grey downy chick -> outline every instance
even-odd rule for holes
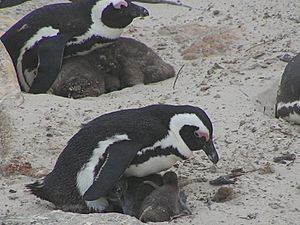
[[[182,200],[182,195],[180,191],[178,179],[176,173],[172,172],[166,172],[163,177],[163,185],[159,186],[154,183],[150,181],[146,181],[141,184],[137,193],[138,196],[137,199],[145,197],[145,190],[148,194],[150,188],[154,189],[150,194],[146,196],[142,202],[141,207],[139,208],[137,217],[143,222],[158,222],[169,221],[180,216],[185,215],[190,215],[191,212]]]
[[[150,194],[154,189],[152,185],[144,185],[144,182],[150,182],[154,185],[159,186],[163,185],[163,180],[161,174],[153,174],[141,178],[137,177],[127,177],[123,176],[119,181],[111,192],[110,195],[113,200],[114,206],[122,208],[123,214],[134,216],[138,218],[139,210],[146,196],[150,195]]]

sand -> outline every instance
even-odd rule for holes
[[[188,197],[187,201],[193,215],[179,218],[167,224],[215,224],[296,224],[300,224],[300,148],[300,127],[274,118],[274,108],[277,89],[286,63],[277,58],[285,54],[295,55],[300,49],[299,12],[300,4],[299,0],[255,0],[249,1],[227,0],[210,1],[204,0],[182,0],[183,3],[191,5],[193,10],[175,6],[142,4],[149,10],[151,16],[142,20],[135,20],[126,30],[122,36],[134,38],[148,45],[177,70],[184,66],[173,89],[174,78],[150,85],[139,85],[96,97],[76,100],[45,94],[36,95],[19,93],[13,76],[5,77],[6,69],[1,68],[0,89],[2,103],[0,114],[0,152],[2,172],[0,176],[0,221],[5,224],[143,224],[136,219],[129,216],[114,213],[85,215],[63,212],[55,209],[52,204],[38,199],[26,191],[24,185],[35,180],[34,178],[51,171],[58,156],[69,138],[78,131],[81,125],[104,113],[126,108],[139,107],[155,103],[188,104],[199,106],[206,110],[214,124],[214,138],[220,157],[220,162],[214,167],[202,151],[195,152],[191,159],[177,164],[172,168],[182,178],[204,178],[208,181],[229,173],[232,169],[241,168],[245,171],[255,170],[237,178],[236,184],[226,185],[233,188],[233,195],[229,200],[222,203],[212,203],[210,210],[207,204],[207,196],[214,194],[219,187],[213,186],[206,182],[192,183],[183,188]],[[12,24],[31,10],[45,4],[46,1],[37,0],[12,8],[0,10],[0,33],[4,32]],[[293,163],[281,164],[273,162],[273,158],[286,153],[296,153],[296,159]],[[3,47],[1,49],[1,61],[6,60]]]

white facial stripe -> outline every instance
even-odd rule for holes
[[[296,101],[287,103],[279,102],[277,105],[277,111],[278,111],[283,108],[285,107],[287,108],[291,107],[292,108],[300,108],[300,100]],[[300,124],[300,115],[294,112],[292,112],[286,117],[284,117],[285,120],[296,123],[296,124]]]
[[[185,125],[187,125],[199,127],[199,132],[200,132],[206,135],[206,133],[209,138],[210,134],[209,136],[209,131],[208,129],[198,117],[198,116],[192,113],[186,113],[182,114],[177,114],[172,117],[170,121],[170,129],[176,136],[177,137],[181,139],[180,135],[179,134],[180,129]]]
[[[163,139],[156,142],[153,146],[145,148],[138,152],[137,155],[141,155],[145,153],[147,151],[151,151],[158,147],[160,147],[164,149],[170,147],[172,147],[178,149],[179,153],[187,158],[189,158],[192,154],[192,152],[185,143],[182,139],[180,135],[178,130],[178,135],[175,134],[175,132],[169,131],[167,136]]]
[[[68,41],[67,45],[78,44],[80,44],[84,42],[88,39],[92,37],[93,35],[98,36],[100,36],[109,39],[115,39],[119,38],[123,31],[123,29],[119,29],[111,28],[107,26],[102,23],[101,18],[102,13],[107,6],[113,2],[112,0],[101,0],[103,1],[98,1],[95,6],[94,5],[91,11],[91,13],[92,23],[90,27],[87,31],[87,32],[80,36],[76,37],[74,37],[75,41],[69,42]]]
[[[37,42],[46,37],[49,37],[56,36],[59,31],[60,30],[55,29],[50,26],[51,27],[44,27],[37,31],[25,44],[21,49],[20,52],[20,54],[17,60],[17,71],[19,78],[20,82],[22,85],[25,91],[28,92],[32,83],[34,79],[34,73],[28,73],[24,72],[23,74],[23,68],[22,64],[23,56],[25,52],[33,47]],[[26,82],[25,79],[25,75],[26,77]],[[29,86],[28,84],[29,82]]]
[[[163,156],[153,157],[141,164],[136,165],[132,165],[128,168],[126,169],[125,174],[127,176],[132,176],[141,177],[160,172],[164,170],[166,170],[172,167],[180,158],[174,155],[170,155],[166,156]]]
[[[181,137],[179,133],[180,129],[185,125],[197,126],[202,134],[209,137],[209,131],[199,118],[194,114],[187,113],[183,114],[177,114],[171,118],[170,123],[170,129],[167,136],[163,139],[158,141],[152,146],[143,149],[137,153],[138,157],[144,154],[148,151],[152,151],[156,148],[159,147],[163,149],[170,147],[176,148],[180,154],[188,158],[192,155],[192,152],[185,143]],[[138,174],[142,174],[146,175],[150,174],[149,171],[156,173],[162,171],[161,167],[164,165],[163,169],[167,169],[171,167],[176,161],[180,159],[180,158],[174,155],[167,156],[163,156],[152,158],[142,164],[138,165],[138,167],[131,165],[125,172],[130,175],[138,176]],[[151,167],[151,162],[157,166]],[[162,165],[156,165],[157,162]]]

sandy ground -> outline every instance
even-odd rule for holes
[[[150,10],[151,16],[142,20],[137,20],[125,31],[124,36],[132,37],[145,43],[152,48],[165,60],[173,65],[176,70],[185,65],[173,90],[174,78],[150,85],[139,85],[97,97],[74,100],[48,95],[17,94],[12,75],[7,77],[11,70],[2,66],[0,85],[2,104],[0,114],[0,151],[2,174],[0,178],[0,222],[6,224],[143,224],[136,219],[122,214],[96,214],[82,215],[58,211],[49,203],[36,198],[25,191],[24,185],[33,181],[35,177],[52,169],[57,157],[69,138],[79,129],[80,125],[106,112],[157,103],[188,104],[200,106],[207,111],[213,122],[215,132],[213,136],[221,158],[217,166],[213,166],[202,151],[196,152],[191,159],[177,164],[173,169],[182,177],[195,178],[201,177],[211,180],[229,173],[232,169],[241,168],[245,171],[257,169],[238,178],[236,184],[228,185],[234,192],[231,198],[223,203],[213,203],[210,211],[206,202],[207,196],[214,193],[219,187],[213,186],[207,182],[193,183],[184,187],[188,204],[194,214],[161,224],[231,224],[300,224],[300,137],[300,127],[274,118],[274,105],[279,82],[286,63],[277,58],[285,54],[295,55],[300,49],[299,9],[300,0],[255,0],[249,1],[227,0],[182,0],[195,8],[191,11],[183,7],[142,4]],[[0,33],[4,31],[17,20],[31,10],[47,2],[39,0],[27,3],[14,8],[0,10]],[[297,158],[294,162],[286,164],[273,163],[273,157],[295,152]],[[7,66],[4,53],[1,48],[1,62]]]

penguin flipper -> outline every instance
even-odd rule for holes
[[[100,198],[105,196],[113,187],[124,173],[136,155],[138,151],[142,148],[142,145],[132,141],[122,141],[111,144],[113,145],[108,146],[106,159],[95,178],[94,182],[84,194],[83,199],[87,201],[92,201]]]
[[[31,93],[35,93],[35,94],[47,92],[54,82],[57,76],[60,71],[62,65],[64,50],[66,43],[71,37],[72,35],[60,34],[55,36],[46,38],[47,39],[42,40],[38,47],[38,64],[37,75],[32,84],[29,91]]]

